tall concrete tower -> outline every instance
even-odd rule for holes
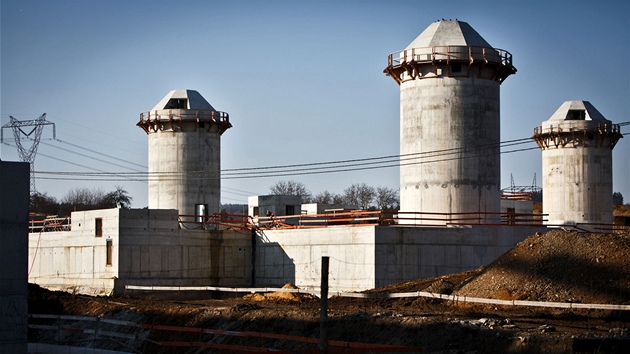
[[[404,50],[389,55],[387,68],[383,71],[400,85],[400,196],[402,212],[427,212],[450,213],[477,212],[500,212],[500,84],[510,75],[516,73],[510,53],[504,50],[492,48],[468,23],[455,20],[433,22]],[[497,222],[498,216],[484,216],[483,222]]]
[[[606,119],[588,101],[567,101],[562,104],[549,120],[543,122],[542,126],[535,128],[533,137],[542,151],[543,197],[543,213],[548,214],[547,223],[551,225],[591,223],[598,224],[613,224],[612,209],[612,150],[617,142],[622,137],[619,126]],[[586,229],[595,230],[597,225],[584,225]]]
[[[232,126],[227,113],[215,110],[196,90],[172,90],[150,111],[141,113],[140,121],[136,124],[148,134],[149,209],[178,209],[180,215],[207,215],[220,211],[220,143],[221,135]],[[182,221],[193,221],[192,217],[183,217]]]

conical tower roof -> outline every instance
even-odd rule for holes
[[[178,109],[205,110],[216,111],[198,91],[186,89],[184,90],[171,90],[152,110]]]
[[[438,46],[470,46],[487,47],[492,48],[492,46],[471,27],[468,23],[456,20],[441,20],[433,23],[426,28],[406,49],[419,48]]]
[[[609,122],[589,101],[574,100],[570,101],[565,101],[551,117],[547,122],[558,122],[572,120],[597,121],[602,122]]]

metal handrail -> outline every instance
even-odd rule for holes
[[[209,120],[221,123],[229,123],[229,113],[220,111],[175,109],[173,110],[160,110],[144,112],[140,114],[140,122],[142,123],[146,122],[161,121],[178,120],[182,121],[187,120],[202,120],[204,121]],[[168,112],[168,114],[161,113],[163,112]]]
[[[422,63],[429,63],[437,61],[452,61],[467,62],[482,61],[488,63],[494,63],[508,66],[512,66],[512,54],[505,50],[495,48],[475,46],[434,46],[430,47],[423,47],[406,49],[392,53],[388,57],[388,66],[396,66],[411,62]]]

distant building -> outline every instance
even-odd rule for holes
[[[255,217],[266,217],[268,212],[278,216],[297,215],[301,214],[301,196],[295,195],[266,195],[262,196],[252,196],[248,197],[248,215]]]

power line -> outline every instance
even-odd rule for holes
[[[43,179],[52,179],[108,181],[135,180],[139,179],[152,180],[156,178],[172,180],[180,180],[184,178],[208,179],[208,175],[221,172],[221,179],[233,179],[278,177],[311,174],[333,173],[388,168],[409,165],[476,157],[493,154],[497,152],[480,153],[485,151],[523,144],[534,143],[530,138],[522,138],[478,146],[473,148],[467,147],[462,147],[418,153],[334,161],[285,165],[227,169],[220,171],[216,170],[210,171],[188,171],[185,176],[180,172],[121,172],[103,173],[100,169],[98,173],[38,171],[38,174],[57,175],[65,177],[37,177]],[[435,158],[459,154],[464,154],[477,151],[478,155],[464,156],[457,156],[449,158],[436,160]],[[501,152],[498,153],[511,153],[539,149],[534,147]],[[111,156],[91,150],[90,151],[112,158]],[[623,122],[618,125],[628,125],[630,122]],[[127,161],[128,162],[145,168],[147,167]],[[73,146],[83,148],[77,145],[66,143]]]
[[[302,169],[299,171],[294,170],[288,171],[284,171],[262,172],[256,175],[248,173],[240,175],[230,176],[222,176],[221,179],[238,179],[253,178],[280,177],[310,174],[308,175],[316,174],[335,173],[398,167],[402,165],[407,165],[422,164],[483,156],[486,156],[490,154],[478,154],[462,157],[458,156],[454,157],[436,160],[408,162],[404,164],[396,163],[392,163],[388,165],[373,166],[369,165],[360,167],[354,166],[355,167],[342,166]],[[38,177],[44,179],[76,180],[111,181],[120,181],[122,177],[129,179],[130,177],[141,178],[147,178],[148,180],[161,179],[159,174],[154,174],[148,173],[144,175],[135,175],[128,173],[115,173],[101,174],[74,172],[60,172],[42,171],[41,174],[56,175],[60,177]],[[533,147],[495,153],[496,154],[511,153],[538,149],[538,147]],[[181,177],[169,174],[167,180],[181,180],[183,176]],[[199,179],[205,179],[202,175]]]
[[[55,141],[69,145],[78,148],[89,151],[93,153],[102,155],[113,159],[127,163],[133,165],[134,165],[145,169],[149,167],[139,164],[113,156],[94,150],[89,149],[83,146],[81,146],[57,139],[54,139]]]
[[[98,161],[115,166],[131,170],[132,171],[138,172],[142,172],[143,171],[138,171],[122,165],[111,162],[98,158],[89,156],[85,154],[83,154],[73,150],[67,149],[57,146],[48,143],[42,142],[42,144],[74,154],[94,160]]]

